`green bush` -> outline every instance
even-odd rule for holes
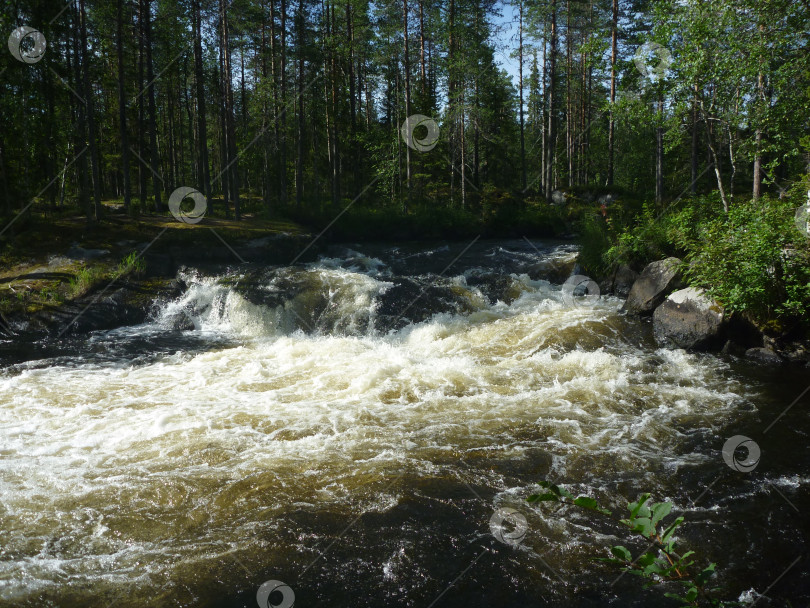
[[[810,249],[806,238],[794,224],[795,203],[767,197],[757,201],[740,202],[731,208],[727,217],[721,216],[700,224],[686,260],[688,264],[686,275],[690,283],[704,287],[729,310],[747,313],[760,323],[802,318],[810,314]]]
[[[586,216],[580,224],[581,244],[580,259],[585,271],[603,277],[622,263],[640,269],[649,262],[671,256],[685,259],[685,276],[691,285],[704,288],[731,312],[743,312],[760,325],[786,325],[810,316],[810,243],[794,224],[795,209],[803,202],[803,190],[783,199],[764,197],[758,201],[737,199],[726,216],[716,194],[678,201],[662,213],[648,204],[630,221],[610,213],[607,220],[596,216]]]

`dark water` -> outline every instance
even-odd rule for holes
[[[671,584],[644,591],[641,580],[590,558],[606,556],[611,544],[624,544],[637,556],[647,548],[602,516],[554,504],[530,505],[525,500],[546,478],[617,509],[646,490],[686,519],[678,540],[682,550],[693,550],[699,565],[717,561],[719,596],[759,606],[807,606],[810,601],[808,551],[810,392],[789,407],[810,384],[808,370],[762,367],[731,359],[656,348],[648,323],[624,318],[614,297],[591,301],[565,297],[559,286],[571,270],[572,247],[561,243],[481,241],[443,246],[420,244],[337,246],[315,264],[290,268],[233,267],[182,272],[189,289],[178,301],[157,303],[150,324],[53,342],[0,345],[0,604],[14,606],[257,606],[256,594],[265,580],[283,581],[301,606],[676,606],[663,596]],[[762,457],[754,470],[740,473],[725,464],[720,450],[736,434],[757,443]],[[502,542],[493,535],[491,518],[512,508],[526,521],[521,543]],[[286,605],[277,591],[267,605]]]

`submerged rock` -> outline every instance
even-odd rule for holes
[[[655,339],[659,344],[693,350],[706,350],[716,345],[720,336],[724,321],[724,308],[707,296],[702,289],[686,288],[672,293],[653,313],[653,328]]]
[[[783,359],[775,352],[769,348],[761,347],[751,348],[745,351],[745,357],[747,358],[761,363],[775,365],[779,365],[783,363]]]
[[[622,310],[628,313],[641,315],[650,314],[662,303],[668,294],[681,287],[682,283],[679,268],[682,260],[673,257],[647,264],[638,278],[633,284]]]
[[[549,258],[533,264],[526,269],[527,275],[533,280],[546,280],[555,284],[563,284],[567,278],[575,274],[575,268],[577,265],[577,253],[573,254],[559,258]]]

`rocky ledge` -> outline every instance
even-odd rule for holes
[[[311,262],[320,250],[320,243],[312,244],[312,235],[280,233],[247,240],[233,239],[232,243],[221,242],[221,246],[195,247],[183,246],[168,239],[164,246],[149,247],[149,243],[120,242],[117,250],[84,248],[76,244],[47,260],[33,260],[6,271],[0,278],[0,288],[16,297],[0,299],[0,337],[26,341],[46,336],[54,337],[114,328],[146,322],[155,302],[178,297],[185,289],[184,283],[176,278],[180,266],[191,266],[199,268],[246,264],[263,265],[289,264],[292,259]],[[83,293],[72,297],[70,286],[89,261],[104,270]],[[110,280],[115,274],[118,262],[125,252],[137,253],[142,263],[141,269]],[[53,293],[60,297],[45,297]]]

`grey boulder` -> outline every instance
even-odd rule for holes
[[[663,346],[671,346],[692,350],[704,350],[712,348],[720,339],[725,317],[724,308],[707,296],[702,289],[686,288],[672,293],[653,313],[653,330],[656,341]]]
[[[673,257],[662,260],[656,261],[647,265],[632,286],[622,310],[630,314],[643,315],[651,314],[664,300],[670,293],[682,286],[679,268],[682,260]]]

